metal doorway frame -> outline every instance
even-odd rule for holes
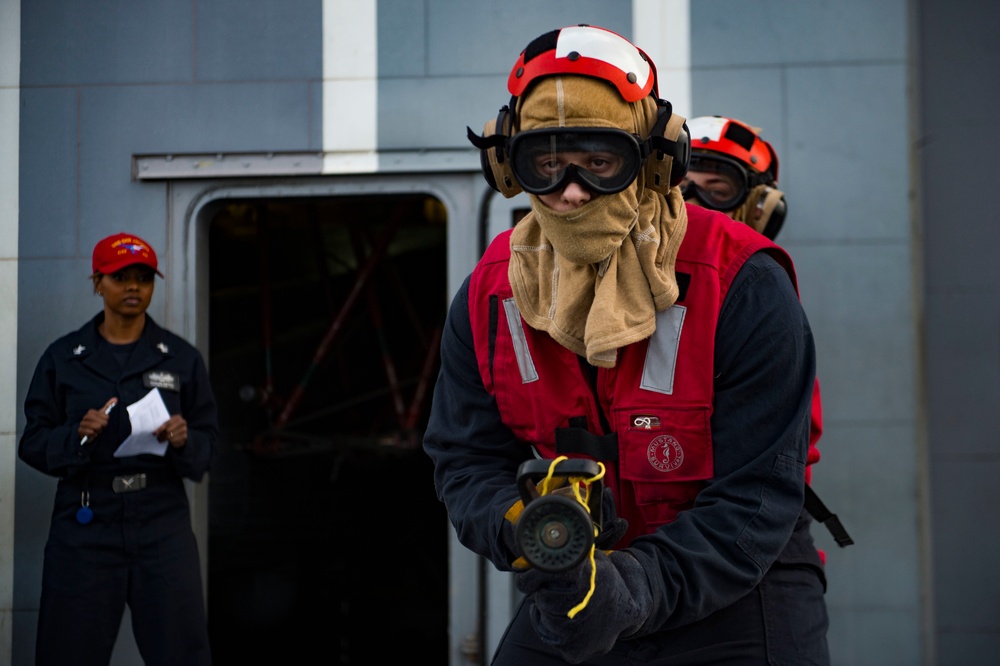
[[[491,236],[504,227],[516,202],[486,197],[480,169],[461,172],[235,179],[223,178],[167,179],[167,268],[171,277],[166,286],[166,325],[193,342],[199,349],[208,349],[209,335],[208,233],[210,220],[226,201],[234,199],[263,199],[365,195],[429,194],[442,202],[447,212],[447,280],[449,301],[480,256],[484,232]],[[449,655],[451,665],[486,664],[512,615],[515,593],[510,576],[499,572],[458,543],[454,530],[448,525],[449,579],[448,599]],[[194,527],[200,548],[203,576],[208,579],[208,478],[205,483],[189,487]],[[481,209],[484,201],[488,202],[485,221]],[[501,220],[497,229],[491,220]]]

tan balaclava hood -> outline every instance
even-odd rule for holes
[[[512,233],[509,275],[515,301],[525,321],[534,328],[548,332],[556,341],[598,367],[614,367],[619,348],[649,337],[655,329],[655,314],[673,305],[679,294],[673,267],[688,222],[682,194],[675,186],[666,198],[644,187],[644,170],[627,189],[613,195],[594,195],[585,205],[568,212],[555,212],[531,194],[532,212],[519,222]],[[630,104],[624,101],[613,86],[601,80],[581,75],[550,76],[535,83],[518,103],[516,132],[557,127],[614,127],[645,138],[656,120],[657,106],[651,97]],[[679,128],[683,120],[679,117],[670,126]]]

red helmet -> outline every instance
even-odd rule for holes
[[[582,178],[589,189],[601,194],[614,193],[631,184],[643,168],[646,172],[646,186],[663,195],[683,180],[690,156],[690,144],[684,118],[673,113],[670,103],[659,98],[655,66],[644,52],[618,33],[596,26],[578,25],[550,31],[534,39],[520,54],[508,78],[508,90],[512,96],[510,104],[501,108],[495,121],[487,121],[482,137],[467,129],[469,141],[480,150],[484,176],[491,187],[509,198],[523,191],[541,195],[566,184],[563,179],[537,179],[518,172],[517,146],[524,144],[532,137],[515,138],[527,133],[516,132],[518,101],[534,81],[546,77],[565,75],[576,75],[596,78],[611,84],[627,104],[634,104],[650,96],[655,102],[657,113],[647,136],[628,135],[629,147],[618,141],[622,136],[612,137],[612,128],[596,128],[587,138],[604,140],[603,146],[621,149],[630,169],[619,178],[608,178],[593,174],[581,174],[576,170],[563,173],[568,178]],[[572,132],[552,128],[544,131],[557,145],[565,146],[586,134],[581,128]]]
[[[773,240],[782,227],[787,211],[784,195],[777,187],[778,159],[771,145],[760,137],[755,129],[740,121],[720,116],[702,116],[690,120],[691,154],[687,179],[682,185],[682,191],[686,200],[727,214],[734,219],[741,221]],[[704,179],[697,178],[695,174],[702,174]]]
[[[655,67],[645,53],[622,36],[604,28],[582,25],[551,31],[533,40],[520,55],[508,78],[508,91],[519,98],[531,82],[540,77],[558,74],[573,74],[590,76],[606,80],[615,86],[626,102],[636,102],[651,94],[658,97]]]
[[[744,167],[761,174],[768,173],[776,184],[778,177],[778,159],[773,147],[759,136],[753,128],[737,120],[720,116],[701,116],[688,121],[691,139],[691,148],[693,152],[710,151],[728,156],[740,162]]]

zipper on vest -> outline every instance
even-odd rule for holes
[[[495,384],[494,369],[495,346],[496,342],[498,323],[498,314],[499,300],[496,294],[489,295],[488,318],[488,364],[491,383]]]
[[[600,434],[604,435],[612,432],[612,429],[605,415],[597,388],[597,380],[599,368],[587,362],[584,357],[578,355],[581,370],[594,398],[602,431]]]

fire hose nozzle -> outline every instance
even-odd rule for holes
[[[517,481],[524,507],[515,530],[515,538],[526,561],[534,567],[546,572],[559,572],[573,568],[585,559],[593,546],[595,537],[595,522],[599,522],[602,515],[602,483],[598,480],[592,481],[586,507],[574,495],[558,494],[539,495],[537,484],[548,476],[575,479],[594,479],[602,474],[597,462],[587,459],[567,459],[556,462],[550,459],[536,459],[523,462],[518,470]]]

